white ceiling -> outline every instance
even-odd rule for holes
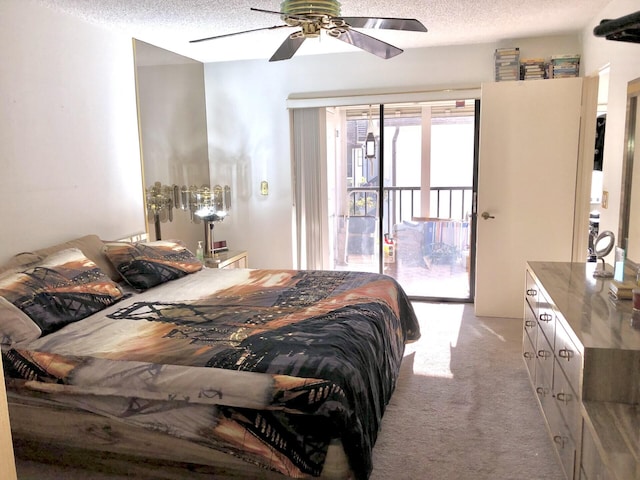
[[[280,0],[30,0],[41,5],[79,17],[91,23],[103,25],[149,43],[202,62],[207,62],[243,59],[268,59],[288,35],[299,29],[288,28],[256,32],[198,43],[190,44],[189,40],[246,30],[284,24],[278,15],[251,11],[250,7],[280,12]],[[349,0],[341,0],[341,14],[345,16],[360,16],[417,18],[428,28],[428,33],[369,30],[363,32],[406,50],[410,48],[497,42],[526,37],[575,33],[585,27],[594,28],[592,20],[611,0]],[[340,41],[322,36],[305,42],[295,55],[352,51],[359,49]]]

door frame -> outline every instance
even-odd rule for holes
[[[469,269],[467,273],[466,285],[469,293],[465,296],[419,295],[409,295],[410,300],[461,303],[473,303],[475,298],[475,269],[476,247],[476,218],[474,214],[476,206],[479,150],[479,116],[480,100],[476,98],[465,98],[464,100],[473,101],[473,153],[473,159],[471,163],[471,188],[470,214],[468,219],[469,227]],[[385,156],[385,134],[386,120],[389,111],[394,111],[394,103],[374,105],[378,126],[376,131],[378,157],[375,172],[385,172],[385,166],[388,160]],[[375,252],[376,258],[373,265],[377,268],[377,273],[384,273],[385,269],[384,243],[384,225],[389,212],[385,212],[385,204],[382,200],[376,203],[380,227],[376,231],[377,246]],[[385,198],[385,192],[384,173],[379,173],[379,181],[375,188],[379,199]],[[423,130],[423,148],[424,148],[424,135],[431,137],[431,123],[430,116],[426,123],[423,115],[421,122]],[[340,145],[335,150],[344,149],[345,136],[341,134],[333,136]],[[453,102],[462,98],[457,96],[446,100]],[[425,208],[424,203],[429,207],[429,202],[423,201],[421,207]],[[426,101],[419,103],[429,104],[437,101]],[[362,109],[363,105],[357,104],[357,110]],[[425,133],[424,129],[428,129],[429,133]],[[426,196],[431,195],[427,191]]]
[[[305,108],[326,108],[359,105],[379,105],[381,110],[379,117],[383,120],[383,111],[384,105],[413,102],[418,103],[460,99],[474,100],[475,104],[474,125],[474,149],[472,197],[472,212],[470,218],[470,249],[469,294],[468,298],[426,297],[408,297],[413,300],[464,303],[474,303],[476,291],[475,283],[476,243],[476,217],[473,212],[476,207],[477,187],[477,176],[479,152],[478,148],[479,138],[479,101],[481,94],[481,86],[470,87],[466,86],[458,88],[441,88],[434,90],[430,90],[406,92],[390,92],[374,94],[364,91],[339,92],[333,97],[318,97],[317,93],[299,93],[290,95],[286,103],[287,108],[291,110]],[[378,230],[378,262],[379,266],[378,271],[383,271],[384,257],[383,228]],[[384,134],[381,128],[380,137],[380,149],[384,147]],[[299,226],[294,225],[294,230],[300,235]],[[379,186],[381,196],[384,188],[383,184]],[[382,158],[380,168],[384,168],[384,162]],[[381,201],[379,207],[383,209]]]

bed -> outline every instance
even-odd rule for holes
[[[0,274],[0,335],[12,430],[16,445],[43,451],[90,450],[211,467],[209,472],[258,478],[368,478],[372,469],[372,452],[384,411],[393,394],[406,342],[420,338],[419,328],[413,309],[401,287],[389,276],[358,272],[241,269],[227,270],[205,268],[180,242],[125,243],[105,242],[92,235],[36,252],[18,255]]]

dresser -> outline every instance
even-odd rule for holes
[[[610,279],[597,279],[592,276],[596,263],[528,262],[526,268],[523,331],[523,355],[528,374],[562,469],[568,480],[625,480],[640,479],[640,336],[640,330],[632,326],[633,312],[630,300],[610,300],[608,293]]]
[[[213,257],[205,259],[205,265],[210,268],[230,269],[237,268],[248,268],[248,255],[247,251],[228,250],[228,251],[216,253]]]

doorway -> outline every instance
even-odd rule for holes
[[[329,211],[333,212],[331,266],[335,270],[356,270],[382,273],[395,277],[412,299],[471,302],[474,296],[474,207],[478,133],[478,101],[470,99],[414,103],[334,107],[330,116],[336,144],[327,169],[329,188]]]

